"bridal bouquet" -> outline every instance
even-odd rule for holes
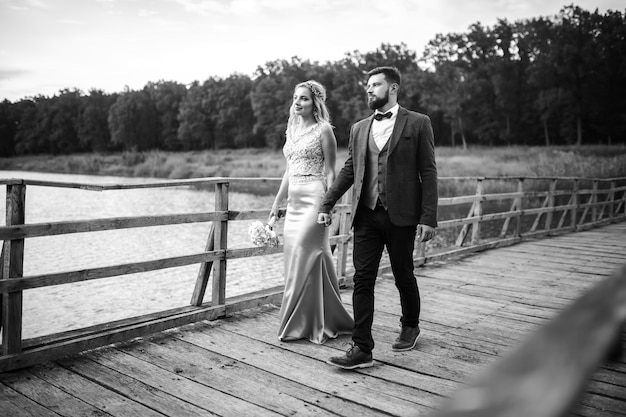
[[[275,217],[272,217],[268,223],[264,225],[260,221],[256,221],[251,224],[248,230],[249,235],[253,244],[257,246],[274,247],[279,246],[279,241],[277,236],[273,228],[275,221]]]

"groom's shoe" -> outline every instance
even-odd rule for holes
[[[395,341],[392,346],[392,350],[397,352],[404,351],[408,351],[413,349],[416,345],[417,341],[421,334],[420,330],[419,325],[415,327],[402,326],[401,332]]]
[[[354,345],[346,352],[344,356],[335,357],[331,357],[327,362],[327,363],[347,370],[351,370],[359,368],[365,368],[373,366],[373,358],[371,353],[366,353],[361,350],[358,346]]]

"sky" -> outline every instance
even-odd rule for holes
[[[186,84],[214,77],[227,77],[236,73],[252,76],[257,67],[274,60],[296,57],[321,63],[338,61],[349,51],[372,52],[385,43],[395,45],[403,43],[420,57],[426,44],[438,34],[465,33],[470,25],[478,22],[491,28],[500,18],[511,22],[542,16],[553,16],[573,1],[535,0],[176,0],[0,0],[0,100],[14,101],[39,95],[53,96],[63,89],[77,88],[86,94],[94,88],[110,93],[141,89],[149,82],[174,81]],[[577,0],[574,4],[588,11],[626,10],[622,0]]]

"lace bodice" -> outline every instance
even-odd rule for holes
[[[325,180],[324,172],[325,168],[321,139],[322,128],[327,124],[318,123],[303,131],[295,127],[291,131],[287,130],[287,139],[283,149],[283,153],[289,165],[290,182],[306,182],[318,180]]]

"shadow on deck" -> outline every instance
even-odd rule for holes
[[[399,329],[399,302],[391,275],[386,274],[377,282],[376,299],[374,367],[356,372],[341,371],[326,364],[326,359],[345,350],[349,337],[332,340],[321,346],[302,341],[283,343],[277,340],[278,307],[271,305],[246,311],[221,320],[203,322],[25,369],[0,375],[0,416],[23,416],[273,416],[277,415],[402,416],[429,415],[457,390],[509,353],[588,290],[606,279],[626,262],[626,223],[618,223],[588,231],[518,244],[416,269],[422,298],[421,326],[424,334],[414,351],[399,353],[391,352],[391,344]],[[595,373],[570,415],[591,416],[626,415],[626,334],[622,333],[622,355],[616,361],[605,361]],[[351,305],[350,289],[341,292],[344,302]]]

